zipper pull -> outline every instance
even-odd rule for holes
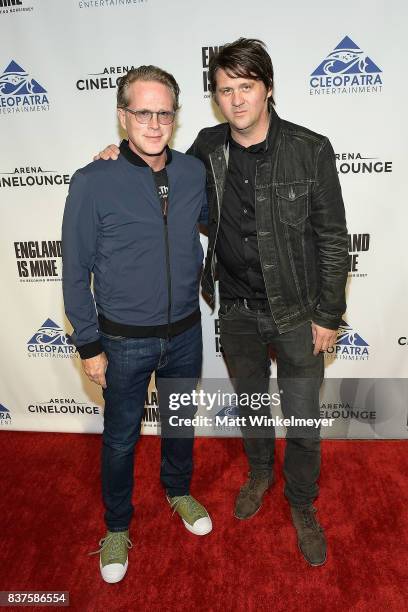
[[[162,207],[162,212],[165,223],[167,223],[168,205],[168,199],[167,197],[163,197],[162,200],[162,204],[161,209]]]

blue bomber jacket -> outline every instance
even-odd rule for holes
[[[65,207],[62,230],[63,266],[63,291],[66,314],[73,327],[72,339],[82,358],[89,358],[102,352],[99,336],[102,321],[107,321],[117,329],[131,329],[130,336],[163,336],[174,335],[184,329],[181,323],[199,319],[199,285],[203,256],[197,223],[206,221],[207,209],[205,168],[201,161],[173,150],[167,149],[168,204],[167,215],[163,210],[152,170],[144,161],[129,149],[128,142],[121,144],[121,153],[117,161],[96,161],[79,170],[73,175]],[[93,294],[90,288],[93,273]]]

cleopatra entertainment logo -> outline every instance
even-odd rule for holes
[[[69,185],[70,181],[70,174],[64,174],[56,170],[46,170],[39,166],[24,166],[22,167],[16,167],[12,170],[8,171],[0,171],[0,188],[4,189],[11,188],[48,187],[53,186]]]
[[[61,240],[45,241],[31,240],[33,241],[15,241],[13,244],[17,267],[19,282],[51,282],[56,281],[61,282],[62,278],[62,244]]]
[[[407,347],[408,345],[408,336],[402,336],[398,338],[398,345],[401,346]]]
[[[44,402],[32,403],[27,406],[27,410],[29,413],[38,415],[45,414],[53,414],[60,415],[64,414],[85,415],[101,415],[101,407],[92,405],[86,402],[78,402],[72,398],[50,398],[48,402]]]
[[[213,422],[213,429],[219,431],[234,433],[240,431],[240,427],[236,424],[238,423],[237,417],[239,417],[239,406],[234,403],[228,406],[224,406],[221,410],[216,413],[215,418]]]
[[[6,14],[25,13],[30,12],[34,10],[34,6],[28,6],[28,2],[21,0],[0,0],[0,15]]]
[[[95,9],[118,8],[124,8],[132,6],[143,5],[148,4],[150,0],[79,0],[78,5],[79,9]]]
[[[358,361],[356,360],[368,360],[369,356],[369,344],[362,338],[360,334],[353,330],[346,322],[342,321],[337,334],[337,339],[335,345],[327,350],[325,354],[326,359],[331,360],[337,359]]]
[[[360,233],[358,234],[348,234],[349,267],[349,277],[358,278],[365,278],[369,275],[364,270],[364,263],[366,255],[370,248],[370,233]]]
[[[26,112],[40,112],[49,110],[49,100],[45,88],[26,71],[22,67],[12,60],[8,65],[0,76],[0,112],[3,114],[8,114]]]
[[[76,81],[76,88],[80,91],[85,91],[115,89],[117,88],[120,78],[130,70],[134,68],[133,64],[129,66],[105,66],[102,71],[95,73],[90,73]]]
[[[60,326],[50,319],[47,319],[39,329],[27,343],[28,357],[53,358],[73,358],[77,357],[76,349],[71,339]]]
[[[212,57],[219,52],[222,48],[222,46],[207,46],[201,48],[202,74],[203,84],[204,98],[211,98],[211,91],[208,76],[209,63]]]
[[[374,93],[381,93],[383,84],[381,76],[382,71],[362,50],[347,35],[327,56],[312,73],[309,81],[310,89],[310,95],[322,95]]]
[[[12,420],[10,411],[4,405],[0,404],[0,427],[4,426],[8,426],[11,425]]]
[[[371,175],[393,173],[392,162],[383,160],[378,157],[371,157],[365,156],[359,152],[346,152],[344,153],[335,153],[336,160],[337,172],[342,175],[353,175],[358,174]]]

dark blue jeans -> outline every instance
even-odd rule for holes
[[[139,437],[146,395],[151,375],[155,371],[162,425],[161,456],[161,481],[169,496],[188,494],[193,468],[194,428],[186,428],[182,433],[183,437],[166,437],[166,416],[169,412],[167,395],[170,391],[179,392],[187,391],[186,385],[191,389],[200,376],[202,363],[202,341],[201,322],[171,339],[149,338],[123,338],[101,334],[102,344],[108,360],[106,376],[107,387],[103,392],[105,403],[102,455],[102,490],[105,509],[105,522],[109,531],[120,531],[128,529],[134,510],[132,502],[135,445]],[[183,409],[183,416],[193,417],[197,408],[193,406]],[[170,379],[174,379],[174,387],[168,383]],[[161,382],[163,382],[163,391],[161,394]]]
[[[250,310],[241,304],[221,305],[219,314],[220,324],[220,338],[230,375],[233,379],[237,394],[268,393],[270,372],[269,346],[276,351],[278,385],[281,392],[281,408],[284,418],[320,419],[319,392],[324,373],[323,354],[313,355],[311,323],[306,323],[291,331],[279,334],[269,310],[265,312]],[[318,480],[320,468],[320,428],[287,428],[287,439],[284,463],[285,495],[292,506],[309,506],[318,494]],[[273,469],[275,434],[273,426],[262,428],[241,427],[243,441],[251,472],[260,475],[270,475]],[[270,418],[270,405],[260,409],[255,413]],[[240,416],[248,417],[252,408],[240,406]]]

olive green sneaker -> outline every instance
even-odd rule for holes
[[[123,579],[126,573],[128,565],[128,549],[132,548],[132,543],[129,537],[129,530],[118,532],[107,532],[106,536],[99,541],[100,549],[90,554],[100,554],[100,569],[102,577],[107,583],[116,583]]]
[[[211,532],[212,528],[212,521],[207,511],[203,505],[198,502],[195,498],[190,495],[167,497],[168,502],[173,510],[173,515],[176,511],[181,518],[187,530],[188,530],[196,535],[205,535]]]

